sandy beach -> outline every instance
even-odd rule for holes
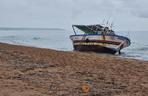
[[[0,96],[148,96],[148,61],[137,60],[131,59],[127,59],[116,56],[102,54],[90,53],[74,52],[70,52],[58,51],[49,49],[45,49],[29,47],[0,43]],[[87,86],[89,90],[84,90],[83,87],[85,87]]]

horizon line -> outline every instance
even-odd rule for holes
[[[66,30],[62,28],[44,28],[30,27],[0,27],[0,30]]]

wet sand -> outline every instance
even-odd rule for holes
[[[148,61],[144,61],[131,59],[120,58],[120,57],[102,54],[89,53],[73,52],[56,51],[54,50],[37,48],[5,44],[0,42],[0,96],[148,96]],[[89,89],[87,93],[86,90],[82,89],[87,85]]]

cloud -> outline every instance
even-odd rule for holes
[[[0,20],[0,26],[15,26],[36,27],[62,27],[66,28],[72,25],[73,24],[84,24],[99,23],[103,21],[103,19],[114,21],[118,24],[117,25],[121,26],[125,26],[125,28],[129,26],[129,24],[135,24],[135,20],[136,20],[141,24],[143,23],[148,24],[144,21],[143,21],[139,18],[148,18],[148,1],[144,0],[0,0],[0,13],[1,11]],[[124,29],[123,27],[121,28]]]
[[[141,18],[148,18],[148,12],[147,14],[148,10],[148,6],[147,8],[148,4],[148,1],[146,0],[121,0],[123,4],[123,7],[128,9],[131,13],[132,15],[137,16]]]

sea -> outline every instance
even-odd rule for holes
[[[73,48],[72,43],[69,37],[70,35],[74,34],[72,30],[68,30],[57,28],[41,28],[43,29],[39,28],[0,28],[0,42],[5,43],[7,43],[17,45],[22,45],[36,47],[43,48],[47,48],[56,50],[67,51],[73,51]],[[130,47],[128,47],[122,50],[122,55],[121,53],[120,57],[137,59],[144,60],[148,61],[148,31],[128,31],[117,31],[116,34],[128,37],[131,41],[131,43]]]

